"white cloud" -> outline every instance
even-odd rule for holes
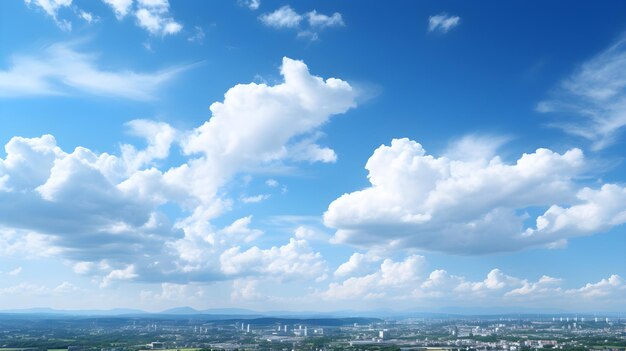
[[[591,140],[593,149],[598,150],[606,147],[617,141],[626,126],[626,37],[622,37],[619,41],[603,52],[581,65],[571,76],[564,80],[552,94],[551,98],[541,102],[537,105],[537,110],[544,113],[551,112],[563,113],[568,118],[563,122],[554,123],[553,125],[564,130],[565,132]],[[570,116],[576,116],[575,120]]]
[[[9,275],[14,276],[18,276],[22,271],[23,270],[21,266],[14,269],[7,273]]]
[[[240,198],[243,203],[257,203],[261,202],[270,198],[272,196],[269,194],[259,194],[259,195],[244,197]]]
[[[370,270],[372,263],[380,260],[380,258],[374,255],[358,253],[354,253],[346,262],[342,264],[335,270],[334,274],[336,277],[351,276],[360,275]]]
[[[126,70],[115,71],[102,69],[96,64],[96,55],[78,52],[75,48],[76,44],[66,43],[58,43],[49,46],[36,55],[28,56],[21,55],[12,57],[11,66],[5,70],[0,70],[0,97],[12,97],[46,95],[69,95],[74,94],[78,91],[90,94],[140,100],[152,99],[157,90],[180,73],[190,66],[171,67],[157,72],[142,73]]]
[[[249,227],[251,223],[252,216],[248,216],[236,220],[230,225],[222,229],[220,232],[225,238],[231,242],[239,243],[242,242],[248,243],[252,242],[262,235],[264,233],[262,231],[257,229],[253,229]]]
[[[260,7],[261,3],[261,0],[239,0],[238,3],[242,6],[244,6],[251,10],[256,10]]]
[[[280,183],[274,179],[267,179],[265,183],[268,187],[271,187],[274,188],[281,184]]]
[[[297,28],[302,20],[304,18],[293,10],[289,5],[285,5],[278,9],[273,12],[261,15],[259,18],[265,25],[276,28]]]
[[[338,300],[360,298],[368,299],[386,297],[392,298],[403,294],[410,287],[418,282],[425,262],[424,256],[413,255],[400,262],[396,262],[390,259],[385,259],[381,264],[379,269],[375,272],[367,275],[349,278],[340,283],[330,283],[327,290],[318,293],[319,297],[329,300]],[[346,268],[345,270],[357,271],[352,269]]]
[[[72,0],[24,0],[27,6],[35,5],[40,8],[48,15],[54,20],[58,27],[69,32],[72,28],[71,22],[58,18],[58,11],[63,8],[69,8],[72,4]]]
[[[233,276],[265,275],[277,277],[284,273],[292,279],[323,275],[325,261],[302,240],[293,240],[286,245],[263,248],[249,245],[263,233],[250,227],[251,217],[244,217],[223,228],[216,228],[211,222],[231,208],[233,201],[229,196],[227,186],[237,174],[263,172],[264,168],[294,161],[291,151],[295,143],[317,132],[330,118],[355,106],[355,93],[347,82],[334,78],[324,79],[310,74],[304,63],[284,58],[282,70],[286,82],[271,86],[264,84],[240,84],[229,90],[223,101],[211,104],[211,119],[198,128],[186,131],[176,130],[166,123],[141,120],[126,123],[130,135],[145,139],[145,148],[121,143],[119,154],[97,153],[80,146],[69,152],[62,150],[51,135],[34,138],[13,137],[5,146],[6,157],[0,161],[0,253],[61,256],[71,262],[76,273],[93,276],[105,287],[117,280],[155,281],[173,283],[221,280]],[[177,144],[183,151],[183,163],[165,170],[158,169],[160,161],[167,158],[172,144]],[[276,261],[276,271],[241,266],[250,259],[258,266]],[[235,260],[223,270],[219,259],[227,251]],[[170,206],[180,217],[172,218],[160,208],[164,205]]]
[[[415,248],[461,254],[479,254],[493,252],[519,250],[530,246],[563,244],[570,237],[593,234],[626,222],[625,188],[614,184],[606,184],[599,190],[582,188],[577,181],[585,172],[585,161],[582,151],[574,148],[562,154],[545,149],[522,155],[515,163],[507,164],[498,157],[479,160],[458,160],[428,155],[419,143],[406,139],[394,139],[389,147],[384,145],[376,150],[366,165],[370,187],[344,195],[332,202],[323,218],[327,226],[337,229],[333,241],[365,247]],[[524,228],[528,209],[547,209],[537,220],[537,228]]]
[[[260,274],[274,277],[281,280],[296,279],[306,277],[318,277],[322,275],[326,269],[326,265],[320,254],[313,251],[305,240],[300,240],[291,238],[289,243],[279,247],[274,246],[269,249],[261,249],[255,246],[245,251],[241,251],[240,247],[233,247],[223,252],[220,257],[221,269],[225,274],[237,276],[254,275]]]
[[[460,24],[460,17],[456,16],[451,16],[445,13],[443,13],[436,15],[429,17],[428,30],[431,32],[438,31],[442,33],[446,33],[453,28]]]
[[[97,21],[99,19],[92,14],[83,10],[79,10],[79,17],[80,17],[88,23],[90,24]]]
[[[107,275],[103,279],[100,285],[101,288],[106,288],[112,283],[116,281],[124,281],[131,280],[139,276],[135,271],[135,265],[130,265],[125,268],[113,270]]]
[[[236,302],[245,301],[258,301],[263,300],[264,296],[257,291],[258,284],[258,280],[250,279],[234,279],[232,285],[231,300]]]
[[[613,275],[596,283],[589,283],[580,288],[564,289],[565,280],[544,275],[535,281],[510,276],[497,269],[491,270],[483,281],[472,281],[462,276],[453,275],[442,269],[432,271],[428,278],[419,284],[417,288],[413,290],[410,299],[427,304],[454,300],[457,304],[475,307],[482,302],[487,302],[493,306],[511,306],[515,308],[521,304],[527,307],[576,309],[581,310],[580,300],[593,301],[596,306],[617,306],[625,300],[626,285],[618,275]]]
[[[566,294],[574,296],[579,296],[587,300],[592,300],[600,298],[609,298],[613,297],[620,300],[625,300],[626,285],[621,277],[613,273],[609,278],[603,279],[595,283],[589,283],[578,289],[570,289],[565,292]]]
[[[311,27],[315,27],[322,28],[327,27],[344,26],[345,24],[341,14],[337,12],[330,16],[318,13],[314,10],[307,13],[306,15],[308,22]]]
[[[117,18],[120,19],[124,18],[129,12],[132,6],[133,2],[133,0],[103,0],[107,5],[111,6],[114,11]]]
[[[297,37],[306,38],[313,41],[318,39],[318,32],[326,28],[346,26],[340,13],[336,12],[329,16],[324,14],[318,13],[316,9],[301,15],[288,5],[285,5],[273,12],[264,14],[258,17],[260,21],[267,26],[277,29],[297,29]]]
[[[177,34],[183,29],[183,25],[174,19],[170,13],[170,5],[168,0],[138,0],[134,3],[137,5],[133,8],[133,0],[102,0],[113,9],[118,20],[122,20],[127,15],[132,13],[136,20],[138,26],[146,30],[152,35],[163,36]],[[197,30],[200,27],[196,27],[196,33],[193,37],[193,41],[201,41],[204,36],[203,32]]]

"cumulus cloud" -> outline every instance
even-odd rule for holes
[[[547,149],[539,149],[532,153],[523,155],[514,163],[508,164],[496,156],[490,159],[458,160],[428,155],[421,145],[408,139],[394,139],[389,147],[384,145],[376,150],[366,165],[371,187],[344,195],[332,202],[324,215],[324,223],[337,230],[333,241],[367,247],[417,248],[459,254],[479,254],[493,252],[519,250],[530,246],[563,244],[570,237],[594,234],[626,222],[624,188],[614,184],[606,184],[599,189],[584,188],[577,181],[585,172],[585,159],[581,150],[572,149],[560,154]],[[536,218],[536,227],[524,227],[528,218],[527,209],[549,209]]]
[[[117,269],[112,271],[107,275],[103,279],[100,285],[101,287],[105,287],[109,286],[112,282],[117,281],[132,280],[138,276],[135,270],[135,265],[130,265],[123,269]]]
[[[163,122],[135,120],[126,124],[128,134],[145,140],[145,147],[121,143],[119,153],[98,153],[80,146],[69,152],[61,149],[51,134],[35,138],[14,137],[5,145],[6,157],[0,160],[0,252],[11,254],[27,253],[60,256],[72,262],[75,273],[95,276],[105,289],[117,281],[139,280],[165,282],[178,284],[190,281],[211,281],[244,276],[259,275],[278,276],[284,273],[293,277],[322,274],[326,264],[320,254],[313,251],[303,239],[295,239],[282,246],[263,248],[251,244],[264,232],[251,227],[252,216],[243,217],[222,228],[213,225],[212,221],[230,209],[232,202],[225,188],[238,173],[250,174],[281,163],[294,162],[293,151],[294,145],[317,132],[332,116],[340,114],[355,106],[355,93],[347,82],[334,78],[323,79],[310,74],[304,62],[284,58],[282,69],[285,82],[272,86],[261,84],[240,84],[229,90],[222,101],[211,105],[212,116],[204,125],[191,130],[177,130]],[[183,150],[183,163],[164,170],[159,169],[160,161],[168,158],[172,143]],[[225,253],[234,258],[223,267],[220,258]],[[181,214],[174,218],[161,207],[167,207]],[[276,272],[259,268],[264,263],[276,268]],[[308,146],[320,148],[312,141]]]
[[[138,25],[146,30],[151,34],[164,36],[178,33],[182,30],[183,26],[172,18],[169,13],[169,0],[138,0],[135,15]]]
[[[445,13],[440,13],[442,14],[434,15],[429,17],[428,28],[429,32],[433,32],[437,31],[442,33],[446,33],[453,28],[460,24],[460,16],[451,16]]]
[[[335,270],[334,275],[337,277],[348,276],[352,276],[359,275],[365,271],[369,270],[373,263],[378,261],[381,259],[374,255],[358,253],[354,253],[347,261],[343,263]]]
[[[79,92],[96,95],[138,100],[146,100],[154,98],[154,94],[164,85],[190,66],[184,66],[170,67],[159,71],[143,73],[125,70],[116,71],[103,69],[97,64],[96,55],[77,51],[75,43],[58,43],[46,47],[36,55],[16,55],[12,57],[10,67],[5,70],[0,70],[0,97],[15,97],[45,95],[71,95]]]
[[[258,16],[260,21],[267,26],[277,29],[293,29],[297,30],[298,36],[314,40],[318,40],[318,32],[326,28],[346,26],[340,13],[336,12],[329,16],[324,14],[318,13],[316,9],[301,15],[288,5],[284,5],[275,11]]]
[[[367,275],[349,278],[340,283],[330,283],[327,290],[320,292],[319,296],[324,299],[333,300],[338,300],[356,298],[363,298],[368,299],[386,297],[392,298],[407,288],[418,282],[425,263],[425,257],[417,255],[408,256],[404,261],[397,262],[391,259],[385,259],[380,265],[379,269],[375,272]]]
[[[622,38],[606,50],[584,63],[569,77],[562,81],[556,89],[551,93],[551,97],[538,104],[537,111],[545,113],[560,113],[566,116],[565,120],[551,124],[568,133],[586,138],[592,142],[593,149],[598,150],[606,147],[618,140],[626,125],[626,36]]]
[[[292,279],[295,277],[311,277],[316,278],[322,275],[326,268],[325,263],[320,253],[313,252],[306,241],[291,238],[288,244],[278,247],[272,247],[269,249],[261,249],[255,246],[245,251],[241,251],[240,247],[233,247],[223,252],[220,257],[221,268],[224,273],[230,275],[255,275],[260,274],[268,276],[273,276],[279,279]]]
[[[273,12],[264,14],[259,17],[262,23],[268,26],[276,28],[297,28],[302,20],[303,17],[300,15],[288,5],[285,5],[278,9]]]

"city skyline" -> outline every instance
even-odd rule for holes
[[[187,305],[199,310],[236,307],[258,311],[366,311],[373,310],[441,312],[498,309],[504,311],[623,312],[626,304],[626,176],[624,131],[626,120],[626,5],[613,0],[601,3],[484,2],[480,5],[457,2],[361,2],[237,0],[217,2],[150,0],[27,0],[0,2],[0,167],[0,311],[44,307],[67,310],[131,308],[154,312]]]

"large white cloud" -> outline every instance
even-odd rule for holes
[[[547,149],[539,149],[532,153],[522,155],[516,162],[509,164],[497,157],[459,160],[428,155],[419,143],[406,139],[394,139],[389,147],[384,145],[376,150],[366,164],[371,187],[344,195],[332,202],[324,215],[325,224],[337,230],[333,241],[362,246],[404,248],[409,247],[460,254],[479,254],[492,252],[517,250],[536,245],[557,245],[574,236],[593,234],[626,222],[624,188],[610,183],[599,189],[583,188],[577,180],[585,173],[585,159],[581,150],[572,149],[560,154]],[[537,228],[528,228],[525,222],[531,210],[542,211],[549,207],[544,215],[537,217]]]
[[[145,139],[145,148],[121,144],[119,154],[97,153],[84,147],[67,152],[58,147],[52,135],[35,138],[14,137],[5,145],[6,157],[0,160],[0,252],[21,253],[30,249],[38,249],[38,254],[59,255],[75,262],[74,269],[77,273],[98,276],[104,288],[119,280],[138,280],[177,283],[226,279],[231,276],[265,275],[274,276],[292,274],[295,278],[302,269],[308,277],[325,272],[325,261],[301,239],[267,249],[254,246],[255,239],[264,233],[251,227],[252,216],[245,216],[222,228],[210,223],[230,208],[232,201],[227,191],[221,191],[236,175],[244,172],[251,173],[282,163],[328,161],[327,157],[320,157],[319,150],[332,150],[317,145],[319,130],[334,115],[340,114],[355,106],[356,94],[347,82],[334,78],[324,79],[310,74],[304,62],[284,58],[281,71],[286,81],[273,86],[262,84],[240,84],[227,91],[223,102],[211,104],[212,115],[208,122],[193,130],[179,131],[165,123],[142,120],[131,121],[126,125],[130,134]],[[180,146],[186,159],[182,164],[163,170],[159,168],[168,157],[172,143]],[[172,216],[162,209],[162,205],[173,206],[180,215]],[[233,260],[223,263],[219,257],[225,253],[233,255]],[[277,271],[258,269],[261,264],[271,264]],[[252,260],[253,267],[246,267],[246,260]]]

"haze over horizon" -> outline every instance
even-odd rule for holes
[[[258,311],[473,311],[626,312],[626,141],[626,2],[590,3],[487,1],[478,6],[467,2],[429,1],[292,2],[263,0],[201,1],[135,0],[22,0],[0,2],[0,183],[0,311],[46,307],[61,310],[101,310],[125,308],[154,312],[186,306],[199,310],[237,308]]]

